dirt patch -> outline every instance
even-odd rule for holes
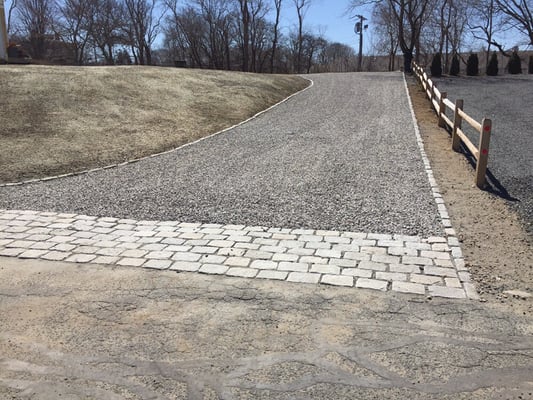
[[[122,162],[171,149],[235,124],[249,117],[308,85],[308,81],[295,76],[246,74],[242,73],[149,67],[66,67],[44,66],[0,66],[0,75],[0,182],[10,182],[65,173]]]
[[[505,291],[519,289],[533,294],[533,238],[527,234],[517,215],[505,200],[485,191],[479,190],[474,184],[474,171],[464,155],[451,150],[451,137],[445,130],[437,127],[437,117],[424,93],[412,78],[408,78],[408,85],[425,148],[446,203],[454,227],[460,239],[467,264],[481,296],[487,300],[505,303],[517,312],[531,314],[533,307],[532,299],[525,300],[505,294]]]

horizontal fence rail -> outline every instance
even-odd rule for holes
[[[439,91],[434,83],[428,76],[424,69],[417,64],[413,62],[413,70],[437,114],[439,119],[438,122],[439,127],[446,128],[450,128],[452,133],[452,147],[454,151],[460,151],[461,143],[467,148],[476,160],[476,166],[475,183],[479,188],[483,188],[486,183],[486,174],[488,162],[490,139],[492,128],[492,123],[491,119],[485,118],[480,123],[463,111],[463,100],[458,100],[454,103],[447,98],[447,93]],[[480,134],[479,147],[475,146],[465,133],[462,128],[463,121],[467,123]],[[446,111],[449,109],[453,114],[453,120],[447,116]]]

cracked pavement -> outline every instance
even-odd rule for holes
[[[425,299],[411,295],[269,281],[252,281],[235,278],[118,267],[0,258],[0,319],[3,323],[0,333],[0,399],[104,398],[109,399],[318,399],[324,398],[375,399],[533,399],[533,324],[522,316],[502,311],[489,304],[465,300]]]

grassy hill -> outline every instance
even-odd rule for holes
[[[231,72],[150,67],[93,67],[13,66],[0,66],[0,182],[10,182],[71,172],[121,162],[171,149],[240,122],[308,85],[307,81],[296,76],[262,75]]]

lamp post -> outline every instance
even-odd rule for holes
[[[359,45],[358,66],[358,72],[362,72],[362,61],[363,41],[363,34],[364,30],[368,28],[368,25],[364,25],[364,21],[368,19],[361,15],[356,15],[356,17],[360,19],[359,20],[355,25],[354,30],[355,33],[359,35]]]
[[[5,15],[4,4],[4,0],[0,0],[0,62],[7,62],[7,49],[8,45],[7,32]]]

